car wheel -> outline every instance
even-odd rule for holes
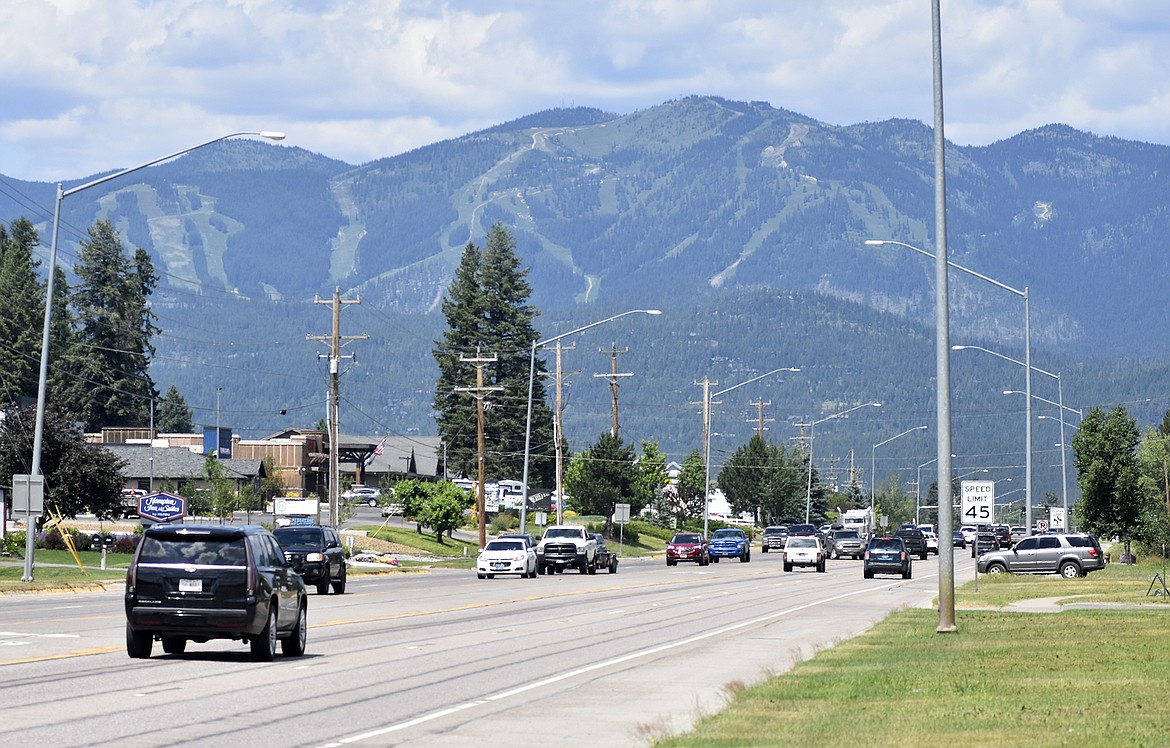
[[[126,626],[126,644],[128,657],[138,659],[145,659],[150,657],[153,644],[153,637],[150,633],[134,631],[128,623]]]
[[[587,570],[588,574],[592,575],[596,574],[597,566],[596,562],[587,564]]]
[[[183,638],[171,637],[162,637],[162,645],[163,651],[167,654],[181,654],[186,650],[187,640]]]
[[[326,595],[329,591],[329,585],[328,572],[321,580],[316,583],[316,591],[318,595]]]
[[[1073,579],[1079,577],[1081,574],[1080,567],[1074,562],[1068,561],[1060,565],[1059,572],[1061,576],[1066,579]]]
[[[287,638],[281,640],[281,650],[284,656],[302,656],[305,652],[307,633],[307,605],[301,604],[297,618],[293,629]]]
[[[863,568],[863,579],[873,579],[873,571],[868,568]]]
[[[477,579],[481,580],[485,579],[485,575],[481,573],[477,573]]]
[[[607,571],[611,574],[617,573],[618,565],[618,561],[616,558],[612,558]]]
[[[750,552],[746,551],[740,558],[741,563],[745,563],[750,562]]]
[[[1006,573],[1006,568],[1002,564],[994,563],[987,566],[986,574],[992,574],[996,575]]]
[[[826,562],[823,558],[817,566],[817,572],[822,573],[826,573]]]
[[[911,579],[912,577],[912,571],[909,567],[903,572],[902,577],[904,579]]]
[[[702,558],[698,559],[698,566],[708,566],[713,560],[716,564],[719,561],[718,557],[712,558]]]
[[[721,557],[711,557],[711,559],[710,560],[715,563],[718,563]]]
[[[786,572],[791,572],[792,570],[792,564],[788,563],[784,563],[783,566],[783,571]]]
[[[494,579],[494,574],[487,574],[485,575],[487,579]]]
[[[265,627],[258,636],[252,637],[250,641],[250,648],[252,659],[258,662],[269,662],[274,659],[277,640],[277,618],[275,606],[270,606]]]
[[[372,508],[376,508],[378,504],[376,499],[370,499],[368,503],[368,506]]]
[[[347,578],[347,573],[343,562],[341,569],[341,574],[340,579],[335,580],[331,583],[332,589],[335,594],[344,594],[346,588]]]
[[[928,552],[923,552],[920,556],[920,560],[924,561],[928,560]]]

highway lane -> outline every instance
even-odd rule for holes
[[[470,570],[351,578],[346,596],[310,596],[308,654],[264,664],[250,663],[245,645],[228,642],[192,644],[183,656],[165,656],[157,645],[150,661],[129,660],[124,649],[120,591],[0,597],[0,697],[5,705],[0,730],[10,742],[45,741],[57,745],[225,745],[253,739],[281,745],[438,746],[515,744],[519,724],[525,737],[557,736],[596,746],[644,745],[655,736],[686,729],[698,714],[716,710],[738,685],[754,683],[867,628],[896,608],[928,604],[937,592],[937,562],[915,562],[914,580],[887,577],[863,581],[859,561],[831,561],[827,573],[782,572],[779,554],[754,554],[752,562],[666,568],[661,561],[623,561],[619,574],[541,576],[534,580],[503,578],[479,581]],[[955,557],[960,575],[971,562],[961,551]]]

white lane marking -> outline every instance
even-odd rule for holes
[[[19,637],[48,638],[81,638],[80,634],[46,634],[19,632],[0,631],[0,636]]]
[[[439,719],[475,707],[509,698],[592,672],[681,647],[769,621],[821,605],[884,588],[890,588],[903,584],[903,579],[888,584],[856,590],[731,625],[681,640],[652,647],[555,675],[468,703],[446,708],[403,722],[343,738],[323,745],[322,748],[334,748],[371,739]]]

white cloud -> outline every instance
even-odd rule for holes
[[[0,27],[7,31],[0,53],[0,174],[50,180],[131,165],[232,130],[279,129],[289,132],[288,143],[352,162],[368,161],[554,106],[584,105],[623,113],[689,94],[714,94],[733,99],[761,100],[835,124],[899,117],[932,120],[930,5],[919,0],[820,0],[813,2],[682,0],[499,0],[296,0],[25,0],[0,4]],[[985,143],[1052,122],[1134,139],[1170,143],[1170,19],[1161,0],[953,0],[942,4],[947,136],[960,143]]]

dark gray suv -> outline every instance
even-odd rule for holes
[[[127,653],[132,658],[150,658],[154,639],[160,639],[165,654],[182,654],[189,641],[201,643],[214,639],[235,639],[249,643],[253,660],[272,661],[278,640],[285,656],[301,656],[305,650],[307,623],[307,592],[301,576],[293,569],[273,534],[261,526],[156,525],[146,528],[127,572],[125,596]]]
[[[1085,576],[1090,572],[1105,568],[1106,562],[1104,554],[1096,538],[1088,534],[1042,534],[1025,538],[1009,549],[984,553],[978,557],[977,568],[980,573],[995,574],[1008,572],[1016,574],[1058,574],[1067,579]]]

